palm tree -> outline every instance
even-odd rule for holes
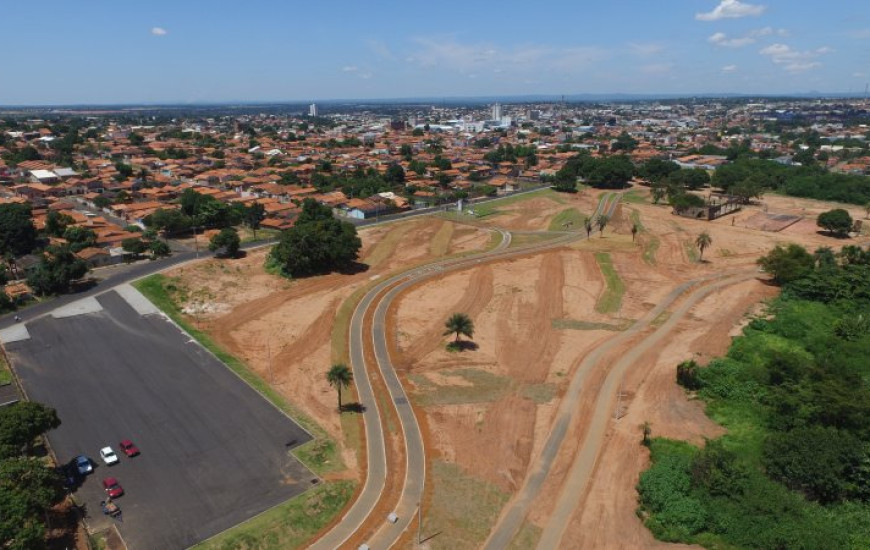
[[[695,244],[698,248],[700,252],[699,260],[703,262],[703,256],[704,250],[712,244],[712,240],[710,236],[707,232],[703,232],[696,238]]]
[[[334,364],[329,370],[327,374],[327,379],[331,387],[336,388],[338,396],[338,409],[340,413],[342,409],[342,401],[341,397],[342,389],[349,386],[353,379],[353,375],[350,369],[344,364]]]
[[[603,233],[606,226],[609,220],[608,216],[603,214],[598,217],[596,222],[600,233],[600,236],[603,237]]]
[[[445,330],[444,335],[455,334],[455,342],[459,342],[460,335],[464,335],[470,338],[473,336],[474,330],[474,326],[472,320],[467,314],[461,313],[453,313],[445,323],[446,330]]]

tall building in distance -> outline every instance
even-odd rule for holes
[[[496,103],[492,106],[491,115],[491,120],[500,121],[502,117],[502,112],[500,103]]]
[[[315,117],[318,116],[318,109],[316,104],[314,103],[313,103],[309,105],[309,116]]]

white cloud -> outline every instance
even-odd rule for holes
[[[831,53],[835,50],[827,46],[818,48],[814,50],[800,51],[792,49],[790,46],[780,43],[776,43],[763,48],[759,52],[761,55],[769,57],[774,63],[782,65],[786,71],[794,73],[804,72],[816,68],[821,67],[822,63],[817,60],[820,56]]]
[[[720,4],[710,12],[706,13],[696,13],[695,18],[702,21],[716,21],[721,19],[734,18],[740,18],[750,16],[756,16],[760,15],[765,11],[766,7],[762,5],[757,5],[740,2],[739,0],[721,0]]]
[[[737,65],[729,65],[722,67],[721,71],[724,73],[732,73],[737,71]]]
[[[524,45],[508,49],[488,43],[464,43],[444,37],[419,37],[413,40],[419,46],[406,60],[427,68],[437,67],[465,74],[480,74],[484,72],[502,72],[514,75],[536,74],[542,71],[565,73],[575,73],[604,58],[606,54],[603,50],[593,47],[577,47],[561,48],[545,45]]]
[[[726,34],[721,32],[716,32],[708,38],[708,42],[721,47],[738,48],[751,44],[755,42],[755,38],[749,36],[733,38],[728,38]]]
[[[720,47],[737,48],[743,47],[755,43],[758,38],[766,37],[775,34],[783,36],[788,33],[783,29],[777,30],[771,27],[764,27],[762,28],[748,31],[742,36],[729,38],[724,32],[716,32],[708,38],[708,42]]]
[[[152,35],[159,36],[163,36],[168,34],[168,31],[161,27],[153,27],[150,31]]]
[[[860,72],[856,72],[852,74],[853,77],[858,78],[863,78],[867,75],[864,73]]]
[[[359,70],[358,67],[354,66],[345,66],[340,69],[344,72],[356,72]]]

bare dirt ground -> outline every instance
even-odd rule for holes
[[[797,242],[810,248],[851,244],[818,234],[814,217],[833,205],[774,196],[764,198],[768,213],[800,215],[805,219],[775,233],[746,227],[750,219],[765,209],[757,205],[711,223],[675,217],[665,205],[622,204],[601,238],[508,260],[487,263],[430,280],[407,290],[395,302],[387,322],[394,358],[420,416],[430,456],[424,519],[427,548],[478,548],[539,455],[562,395],[584,356],[654,307],[678,284],[701,277],[750,267],[777,243]],[[263,271],[264,251],[230,262],[210,261],[175,272],[187,293],[189,312],[224,346],[241,358],[341,442],[343,429],[335,412],[335,395],[323,376],[333,358],[331,336],[340,304],[378,276],[430,259],[486,247],[491,233],[466,225],[429,218],[364,229],[362,260],[370,269],[350,275],[337,274],[291,282]],[[655,434],[701,442],[722,432],[705,416],[700,402],[690,400],[674,382],[675,364],[692,356],[702,362],[724,352],[746,315],[759,302],[775,294],[774,288],[754,280],[721,289],[700,301],[655,350],[630,367],[622,384],[623,417],[612,422],[590,484],[561,542],[565,548],[648,548],[658,546],[635,514],[637,478],[648,462],[647,450],[640,445],[640,424],[649,420]],[[513,547],[533,548],[584,434],[586,418],[607,370],[590,374],[577,408],[576,422]],[[545,231],[554,217],[570,207],[587,216],[596,209],[599,193],[586,190],[575,195],[544,195],[501,206],[474,224],[523,231]],[[474,349],[451,354],[444,348],[443,321],[453,312],[465,312],[475,321]],[[595,310],[609,285],[595,254],[606,252],[624,288],[618,308],[607,314]],[[712,236],[701,263],[694,241],[703,230]],[[343,448],[344,459],[353,473],[360,467],[351,449]],[[633,243],[629,228],[638,221],[644,227]],[[644,335],[639,335],[611,357],[616,358]]]
[[[456,224],[436,218],[425,218],[399,224],[388,224],[360,230],[363,247],[360,256],[361,263],[372,263],[369,269],[352,274],[334,274],[293,281],[266,272],[264,266],[267,250],[252,251],[246,258],[235,260],[212,260],[174,270],[167,276],[178,277],[188,299],[185,308],[191,318],[214,337],[217,342],[242,359],[265,380],[269,380],[288,400],[318,423],[342,445],[342,456],[351,473],[359,472],[355,450],[345,447],[341,424],[335,410],[335,392],[327,383],[325,373],[334,358],[331,342],[332,333],[338,308],[354,291],[390,271],[432,259],[431,240],[442,228]],[[449,231],[449,239],[442,246],[442,253],[457,253],[484,248],[491,239],[488,231],[462,226]]]

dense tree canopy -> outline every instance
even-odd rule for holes
[[[844,209],[834,209],[821,213],[817,218],[817,225],[839,237],[846,237],[851,230],[853,225],[853,221],[849,213]]]
[[[89,270],[87,263],[76,256],[68,246],[49,248],[43,255],[40,261],[27,278],[28,285],[38,294],[43,296],[68,292],[73,281],[83,278]]]
[[[303,208],[293,227],[283,232],[278,243],[273,248],[270,254],[270,260],[279,266],[284,274],[294,277],[300,277],[345,269],[351,266],[357,258],[361,243],[353,224],[335,219],[332,215],[331,209],[311,199],[306,199],[303,203]]]
[[[10,254],[17,256],[29,253],[37,246],[37,231],[31,219],[31,209],[28,204],[9,203],[0,205],[0,255]]]
[[[238,255],[241,242],[238,232],[233,228],[225,228],[211,238],[209,245],[209,250],[217,252],[221,256],[233,258]]]

